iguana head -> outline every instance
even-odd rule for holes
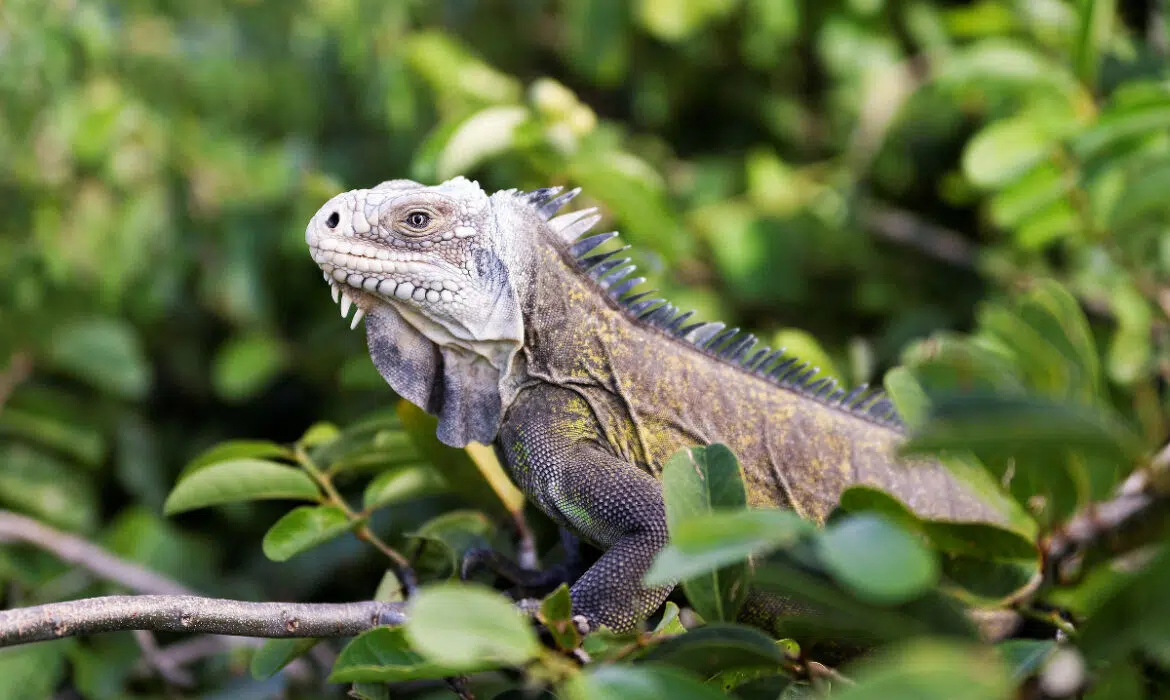
[[[510,190],[489,196],[475,183],[459,177],[433,187],[407,180],[390,180],[370,189],[348,191],[330,200],[309,220],[305,238],[345,316],[355,306],[352,328],[365,316],[369,348],[376,367],[397,393],[440,418],[438,436],[444,443],[461,446],[471,441],[487,443],[495,438],[504,409],[513,397],[516,381],[514,366],[524,338],[521,302],[541,230],[547,230],[548,206],[568,201],[566,194],[549,203],[552,189],[523,195]]]

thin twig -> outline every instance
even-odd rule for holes
[[[1148,41],[1153,52],[1160,57],[1166,57],[1170,51],[1168,44],[1166,17],[1165,0],[1151,0],[1149,7],[1148,28],[1147,26]]]
[[[417,579],[408,559],[396,550],[388,545],[371,530],[362,514],[352,509],[337,490],[328,473],[321,469],[301,446],[297,446],[295,453],[297,461],[316,483],[325,495],[330,504],[342,510],[350,522],[354,524],[353,532],[361,540],[370,543],[391,561],[396,569],[396,573],[407,597],[412,596],[417,588]]]
[[[141,596],[106,596],[0,611],[0,647],[98,633],[133,630],[214,634],[268,638],[337,637],[353,636],[373,627],[384,625],[396,626],[405,623],[404,604],[369,601],[349,603],[318,603],[252,602],[179,595],[145,595]]]
[[[807,670],[807,674],[810,679],[825,679],[837,683],[842,686],[853,686],[857,683],[834,669],[816,661],[809,661],[806,666]]]
[[[536,543],[534,535],[527,522],[524,512],[520,509],[511,512],[512,521],[518,535],[517,562],[523,569],[534,570],[539,569],[539,561],[536,550]]]
[[[169,595],[193,595],[194,591],[184,585],[133,562],[120,558],[81,538],[48,527],[31,518],[0,509],[0,543],[19,542],[32,545],[51,553],[63,561],[80,567],[101,578],[138,593]]]
[[[860,210],[860,218],[862,225],[889,241],[914,248],[938,260],[966,269],[973,269],[975,264],[976,247],[959,233],[948,228],[925,221],[910,212],[871,202],[863,205]]]
[[[1041,545],[1045,566],[1045,583],[1052,585],[1065,585],[1072,582],[1095,561],[1126,554],[1151,542],[1161,534],[1170,518],[1170,495],[1158,481],[1159,477],[1166,478],[1156,467],[1152,470],[1135,472],[1110,500],[1092,504],[1078,512],[1044,540]],[[1164,453],[1154,461],[1162,460]]]
[[[11,356],[8,366],[0,376],[0,410],[2,410],[15,388],[25,381],[31,373],[33,364],[31,355],[24,351],[17,351]]]
[[[153,634],[145,630],[133,630],[133,636],[142,653],[142,663],[156,673],[169,684],[181,688],[191,688],[194,684],[194,677],[168,657],[164,655]]]

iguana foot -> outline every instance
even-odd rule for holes
[[[550,591],[563,583],[572,584],[580,574],[580,560],[579,541],[571,532],[561,528],[561,541],[565,554],[565,560],[557,565],[541,570],[523,568],[507,557],[489,548],[475,548],[467,550],[462,558],[460,574],[462,580],[467,580],[477,571],[487,569],[516,586],[527,591]]]

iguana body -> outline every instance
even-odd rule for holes
[[[999,520],[999,514],[975,498],[938,465],[904,466],[895,457],[901,433],[889,402],[872,394],[845,393],[822,381],[809,382],[814,371],[719,324],[692,324],[673,307],[630,291],[641,280],[625,280],[633,266],[596,250],[610,235],[583,237],[598,218],[589,211],[551,217],[575,192],[555,197],[556,191],[482,193],[477,184],[458,178],[433,188],[402,180],[339,195],[324,206],[310,222],[305,236],[324,275],[366,314],[371,356],[396,392],[439,417],[439,437],[449,444],[494,443],[519,487],[550,517],[605,551],[571,589],[574,608],[592,623],[628,630],[660,606],[670,589],[644,589],[639,581],[668,537],[659,478],[664,460],[681,448],[718,442],[727,444],[743,463],[750,505],[785,507],[821,523],[849,484],[868,483],[892,492],[922,516],[961,520]]]

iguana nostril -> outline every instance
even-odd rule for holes
[[[339,224],[340,218],[339,213],[335,211],[330,214],[325,223],[327,227],[331,229],[335,228]]]

